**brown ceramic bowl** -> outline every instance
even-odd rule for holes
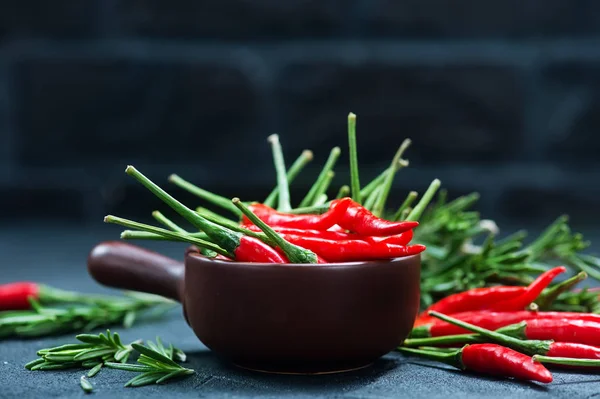
[[[192,250],[185,254],[185,265],[156,253],[124,243],[113,242],[99,244],[90,254],[88,265],[90,273],[98,282],[109,286],[160,294],[182,302],[187,321],[201,342],[218,355],[239,366],[255,370],[283,373],[324,373],[350,370],[367,366],[402,343],[411,330],[419,308],[420,255],[390,260],[312,265],[240,263],[209,259]]]

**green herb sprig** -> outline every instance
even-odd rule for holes
[[[176,363],[177,360],[182,362],[186,360],[186,354],[171,345],[166,349],[158,336],[155,343],[147,340],[147,347],[137,343],[132,344],[133,348],[140,353],[137,364],[128,364],[109,362],[105,363],[106,367],[122,370],[141,373],[125,383],[125,387],[137,387],[152,384],[161,384],[174,379],[191,375],[195,373],[194,369],[185,368]]]
[[[61,306],[44,306],[35,300],[29,299],[33,309],[28,310],[0,312],[0,339],[17,337],[26,338],[46,336],[74,332],[88,332],[96,328],[118,325],[128,328],[132,326],[135,321],[141,318],[152,318],[159,317],[177,305],[174,301],[154,295],[141,293],[127,292],[125,297],[111,297],[105,296],[96,303],[66,303]]]
[[[80,378],[80,386],[87,393],[93,392],[93,385],[86,379],[96,376],[104,365],[109,368],[142,373],[127,382],[125,387],[137,387],[155,383],[160,384],[177,378],[194,374],[194,370],[180,366],[177,362],[186,362],[186,354],[171,344],[166,348],[158,336],[155,343],[147,340],[145,347],[142,340],[137,340],[127,345],[123,344],[118,333],[112,333],[107,329],[106,334],[102,333],[97,335],[89,334],[80,334],[75,337],[79,342],[39,350],[36,354],[40,357],[27,363],[24,367],[31,371],[48,371],[70,369],[89,369],[86,375]],[[140,353],[136,364],[126,363],[134,351]]]
[[[25,368],[32,371],[38,370],[42,371],[77,368],[91,368],[87,375],[90,378],[97,374],[106,362],[115,362],[126,363],[133,350],[133,343],[126,345],[123,344],[118,333],[111,333],[108,329],[105,334],[101,333],[97,335],[89,334],[80,334],[75,337],[80,343],[68,344],[40,350],[37,353],[40,357],[26,364]]]

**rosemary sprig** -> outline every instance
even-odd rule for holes
[[[120,324],[126,328],[130,327],[139,316],[146,317],[158,317],[175,306],[175,302],[155,295],[136,293],[127,293],[126,297],[103,297],[103,300],[95,304],[70,304],[60,307],[46,307],[31,299],[32,309],[19,311],[8,311],[0,312],[0,340],[4,338],[19,337],[23,338],[44,336],[72,332],[87,332],[99,327],[106,327]]]
[[[80,334],[75,337],[80,343],[68,344],[39,350],[37,354],[40,358],[33,360],[25,365],[26,369],[33,371],[39,370],[42,371],[77,368],[89,368],[90,370],[87,375],[90,378],[97,374],[105,362],[113,362],[126,363],[133,350],[132,343],[127,345],[123,345],[117,332],[112,334],[108,329],[105,336],[103,333],[97,335],[89,334]]]
[[[191,375],[195,373],[194,369],[185,368],[176,363],[176,360],[181,361],[185,361],[185,354],[180,350],[170,345],[166,349],[159,337],[156,337],[156,343],[147,340],[146,346],[136,343],[132,344],[133,348],[140,353],[137,364],[127,364],[111,362],[105,363],[106,367],[127,371],[137,372],[141,373],[127,382],[124,387],[137,387],[152,384],[161,384],[174,379]]]

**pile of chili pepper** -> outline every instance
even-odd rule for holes
[[[589,330],[591,323],[599,323],[600,303],[597,291],[572,289],[587,276],[600,281],[600,258],[581,253],[589,245],[580,234],[571,232],[567,216],[561,216],[530,243],[525,244],[526,234],[523,230],[497,241],[499,229],[493,221],[481,219],[478,212],[471,210],[479,198],[477,192],[449,201],[438,179],[434,179],[423,193],[409,192],[396,209],[390,209],[389,200],[395,175],[410,164],[403,156],[411,142],[407,139],[402,142],[388,167],[365,185],[361,185],[356,144],[356,115],[348,115],[349,182],[332,195],[331,186],[341,149],[337,147],[331,149],[328,159],[304,198],[292,202],[289,186],[313,158],[313,152],[305,149],[287,169],[278,135],[269,136],[277,184],[264,200],[244,202],[237,198],[230,199],[208,191],[174,174],[167,179],[177,187],[193,194],[207,204],[193,209],[182,204],[132,166],[127,166],[126,173],[134,178],[190,224],[194,229],[184,229],[156,210],[151,214],[161,226],[153,226],[109,215],[104,220],[129,228],[120,234],[123,239],[171,240],[192,244],[205,256],[225,261],[272,263],[325,263],[376,260],[415,255],[421,255],[421,313],[418,317],[410,337],[400,349],[406,352],[436,358],[464,369],[547,382],[553,379],[545,367],[534,361],[563,358],[576,348],[591,357],[597,350],[577,345],[597,346],[593,339],[575,340]],[[479,329],[484,328],[513,340],[509,346],[479,331],[475,334],[464,325],[442,318],[446,316]],[[514,340],[542,342],[537,351],[523,350]],[[580,273],[561,282],[553,281],[568,270]],[[451,342],[470,345],[461,349],[447,348]],[[444,348],[436,347],[437,338],[451,341],[440,341]],[[219,208],[216,212],[205,207]]]
[[[567,270],[561,265],[541,274],[528,286],[501,286],[474,289],[446,297],[430,306],[417,317],[412,332],[398,350],[407,354],[421,356],[450,364],[456,367],[486,374],[548,383],[552,381],[552,375],[542,363],[571,368],[596,367],[600,364],[600,315],[591,313],[539,311],[538,303],[547,304],[588,276],[581,273],[549,288],[552,280]]]

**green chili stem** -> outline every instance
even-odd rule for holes
[[[384,170],[384,171],[365,186],[361,191],[361,200],[364,201],[368,198],[368,196],[382,184],[385,179],[385,178],[391,169],[389,167]]]
[[[532,360],[536,362],[553,364],[574,366],[595,367],[600,367],[600,359],[585,359],[577,358],[555,357],[551,357],[540,355],[532,355]]]
[[[183,217],[189,222],[197,228],[206,232],[211,239],[216,240],[218,239],[221,246],[226,246],[225,250],[233,252],[239,244],[240,234],[231,230],[216,224],[204,218],[189,208],[173,197],[145,176],[130,164],[126,169],[126,173],[134,178],[151,192]]]
[[[190,243],[203,248],[211,250],[225,256],[232,256],[228,252],[215,244],[192,236],[191,234],[186,234],[180,233],[133,221],[111,215],[106,215],[103,222],[117,224],[131,229],[135,229],[149,232],[165,236],[175,241],[181,241]]]
[[[317,206],[322,205],[326,203],[328,199],[327,195],[323,193],[318,196],[314,202],[314,206]]]
[[[393,182],[396,172],[409,164],[407,161],[401,162],[403,154],[404,154],[411,144],[411,139],[405,139],[394,156],[385,179],[381,187],[379,195],[373,207],[373,214],[379,217],[383,214],[385,207]]]
[[[404,201],[397,211],[394,215],[392,220],[395,221],[404,220],[401,217],[405,209],[409,208],[416,199],[418,197],[418,193],[414,191],[409,192],[409,193]]]
[[[417,221],[422,215],[426,208],[441,185],[440,179],[434,179],[423,196],[407,217],[406,220],[413,221]]]
[[[253,223],[261,229],[271,241],[275,243],[285,254],[291,263],[317,263],[317,256],[313,252],[293,244],[285,240],[281,235],[276,232],[253,213],[246,205],[241,202],[239,198],[233,198],[232,203],[239,208],[242,213]]]
[[[374,205],[381,192],[382,188],[382,186],[380,186],[371,193],[364,202],[364,206],[367,210],[372,211]]]
[[[356,135],[356,115],[351,112],[348,116],[348,131],[349,153],[350,162],[351,180],[351,193],[353,201],[361,204],[360,185],[357,150]]]
[[[234,231],[239,232],[245,235],[257,238],[267,243],[271,242],[265,234],[249,230],[230,220],[220,217],[214,215],[217,215],[208,210],[203,209],[199,213],[208,220],[212,222],[228,228]]]
[[[434,311],[429,311],[429,315],[440,319],[456,326],[460,327],[494,341],[499,344],[531,355],[536,354],[545,354],[549,351],[552,341],[532,340],[523,340],[506,335],[470,324],[462,321]]]
[[[168,180],[173,183],[177,186],[209,202],[213,204],[228,210],[232,212],[238,216],[240,215],[239,210],[233,206],[229,200],[225,197],[215,194],[196,186],[193,184],[183,179],[175,174],[169,176]]]
[[[279,192],[278,199],[278,205],[277,210],[284,212],[288,212],[291,208],[290,201],[289,184],[287,178],[284,157],[278,134],[271,134],[268,138],[272,148],[273,161],[275,166],[276,171],[278,192]]]
[[[340,199],[346,197],[350,194],[350,188],[348,185],[344,185],[342,186],[341,186],[336,196],[336,199]]]
[[[316,190],[311,206],[315,206],[320,204],[317,204],[317,201],[324,193],[325,195],[335,175],[334,171],[329,171],[326,176],[326,177],[321,183],[318,189]],[[325,199],[325,201],[323,203],[327,201]]]
[[[420,350],[411,348],[399,347],[398,350],[402,352],[407,353],[418,355],[429,359],[438,361],[458,368],[461,368],[460,358],[461,350],[456,350],[452,352],[438,351]]]
[[[403,346],[412,347],[434,346],[443,345],[462,344],[480,342],[486,340],[480,336],[476,334],[458,334],[454,335],[426,338],[418,338],[406,339],[403,344]]]
[[[407,208],[403,210],[400,216],[400,218],[399,220],[403,221],[407,220],[408,215],[409,215],[413,208],[411,207],[407,207]]]
[[[581,272],[576,275],[570,278],[543,291],[541,295],[534,301],[538,306],[540,310],[548,310],[551,305],[556,299],[559,295],[563,293],[568,291],[577,284],[587,278],[587,273]]]
[[[145,231],[124,230],[120,236],[121,239],[132,240],[144,240],[165,241],[169,241],[174,239],[162,235]],[[207,240],[209,239],[205,232],[195,232],[193,233],[185,233],[185,234],[197,239]],[[180,239],[176,241],[181,241]]]
[[[197,213],[206,218],[211,217],[212,220],[218,220],[223,222],[221,223],[234,223],[236,222],[232,220],[213,211],[203,207],[197,207],[195,210]]]
[[[305,197],[298,206],[302,207],[306,207],[310,205],[314,199],[316,192],[318,191],[319,187],[327,177],[328,172],[332,170],[336,163],[340,155],[341,151],[340,147],[334,147],[331,151],[327,161],[320,173],[317,179],[310,189]]]
[[[176,224],[161,213],[161,212],[157,210],[152,212],[152,215],[156,221],[162,224],[168,228],[174,231],[181,233],[187,233],[187,231]]]
[[[313,158],[313,152],[309,150],[304,150],[301,154],[295,161],[292,165],[287,172],[287,177],[288,185],[292,183],[296,177]],[[279,188],[276,186],[262,204],[272,207],[274,206],[279,193]]]

